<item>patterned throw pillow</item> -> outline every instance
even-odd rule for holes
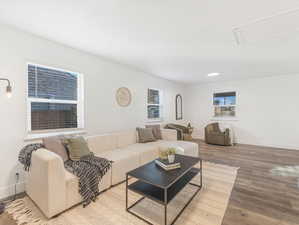
[[[140,143],[144,143],[156,141],[156,140],[153,134],[153,130],[150,128],[136,128],[136,129],[138,133],[139,144]]]
[[[154,136],[156,138],[154,139],[160,140],[162,139],[162,135],[160,125],[158,124],[156,125],[148,125],[144,126],[147,128],[151,128]]]
[[[69,138],[65,139],[64,142],[67,147],[69,155],[69,158],[74,161],[78,161],[83,156],[88,155],[91,153],[89,149],[86,141],[83,137],[79,136],[80,137]]]

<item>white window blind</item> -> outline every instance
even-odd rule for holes
[[[83,128],[83,99],[82,92],[83,94],[82,76],[78,73],[61,70],[33,64],[28,64],[28,125],[29,131],[50,130],[56,129],[79,128]]]

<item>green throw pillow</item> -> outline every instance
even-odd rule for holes
[[[77,137],[73,138],[69,138],[65,139],[64,143],[66,144],[68,151],[70,160],[77,161],[83,156],[88,155],[91,153],[88,147],[86,140],[82,137]]]

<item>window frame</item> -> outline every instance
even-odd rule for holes
[[[212,111],[213,113],[212,120],[238,120],[237,117],[237,110],[238,96],[238,92],[234,90],[221,90],[217,91],[214,91],[212,94],[212,106],[213,110]],[[230,92],[234,92],[235,94],[235,104],[233,105],[225,105],[221,104],[217,105],[214,105],[214,98],[215,94],[224,93],[228,93]],[[233,116],[215,116],[215,108],[217,107],[235,107],[235,115]]]
[[[146,99],[146,116],[147,120],[149,123],[152,122],[159,122],[163,121],[163,91],[159,89],[155,88],[147,88]],[[159,95],[159,104],[149,104],[148,101],[148,94],[149,90],[151,90],[158,91]],[[159,112],[160,117],[158,118],[149,118],[148,115],[148,106],[159,106],[159,108],[160,114]]]
[[[84,113],[84,77],[82,73],[72,71],[55,67],[49,66],[44,65],[36,63],[28,62],[26,65],[26,93],[27,115],[27,134],[49,134],[54,133],[58,135],[68,133],[72,133],[80,130],[81,132],[85,128]],[[78,75],[77,80],[77,100],[65,100],[49,99],[43,98],[29,97],[29,87],[28,83],[29,65],[37,66],[69,73],[75,73]],[[47,129],[41,130],[32,130],[31,117],[31,102],[42,103],[49,103],[72,104],[77,104],[77,127],[75,128]],[[48,135],[41,135],[43,137]],[[29,137],[34,139],[35,137]]]

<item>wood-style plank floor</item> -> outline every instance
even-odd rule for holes
[[[228,207],[223,221],[223,225],[292,225],[299,224],[299,178],[278,176],[271,173],[271,169],[280,166],[286,166],[299,165],[299,151],[246,145],[238,145],[230,147],[215,146],[206,144],[201,141],[197,140],[200,146],[200,155],[204,160],[233,166],[240,167]],[[0,217],[0,225],[16,225],[13,221],[9,220],[5,214]]]
[[[223,225],[288,225],[299,224],[299,178],[289,176],[289,177],[278,176],[271,173],[271,169],[280,166],[288,166],[299,165],[299,151],[294,150],[276,149],[272,148],[247,145],[238,145],[230,147],[224,147],[220,146],[208,145],[201,141],[197,141],[200,146],[200,156],[205,160],[229,165],[239,167],[238,174],[231,196],[228,208],[223,221]]]

